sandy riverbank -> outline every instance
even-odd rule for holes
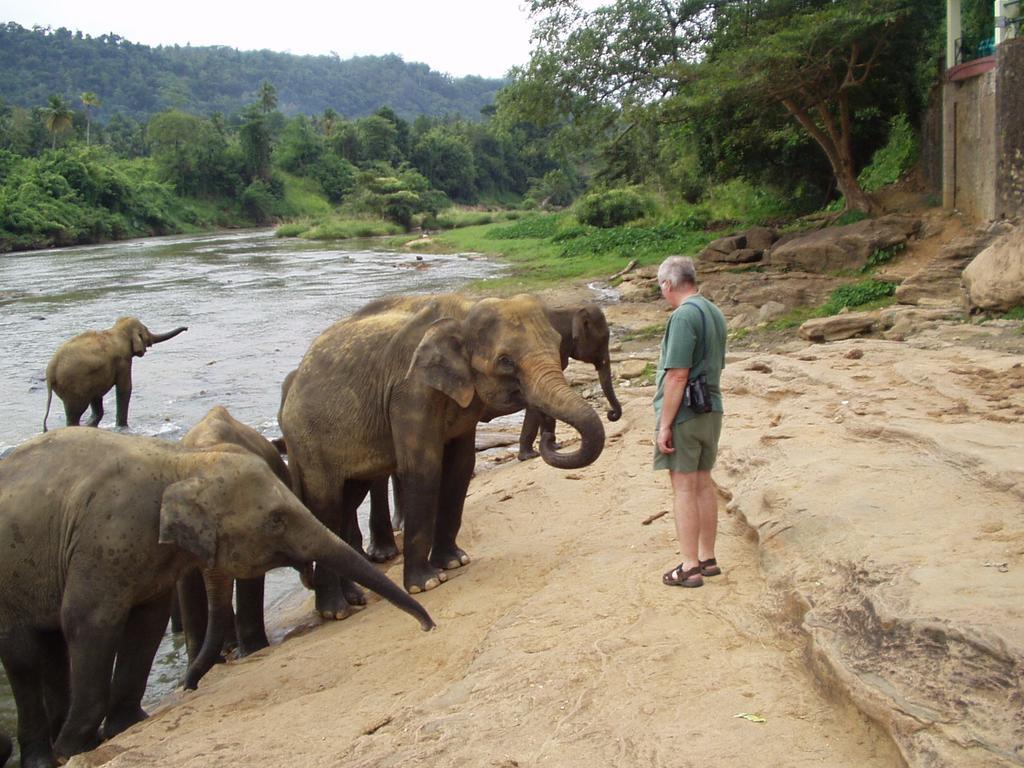
[[[194,693],[177,693],[146,722],[70,764],[122,766],[545,766],[778,766],[1019,765],[1024,763],[1024,714],[1021,670],[1024,657],[1024,371],[1020,349],[984,349],[982,336],[997,331],[937,322],[905,343],[869,339],[814,346],[801,342],[732,351],[724,380],[728,413],[717,481],[723,491],[719,559],[726,572],[697,591],[666,588],[659,576],[678,560],[670,517],[642,522],[671,503],[666,475],[650,471],[651,388],[619,386],[625,416],[609,426],[606,450],[593,466],[565,474],[534,461],[510,462],[478,475],[471,484],[461,542],[474,561],[421,599],[440,627],[429,634],[373,596],[368,607],[350,620],[314,627],[249,658],[215,668]],[[663,321],[661,305],[611,304],[605,311],[618,333]],[[656,340],[622,343],[613,360],[656,358]],[[574,365],[569,374],[589,387],[587,370]],[[308,623],[311,599],[293,617]],[[400,560],[387,570],[399,580]]]

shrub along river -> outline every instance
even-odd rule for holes
[[[156,333],[188,325],[189,331],[150,349],[144,358],[135,359],[128,432],[177,440],[214,405],[224,405],[237,418],[271,437],[279,434],[276,421],[281,381],[298,364],[312,340],[325,328],[374,298],[393,293],[452,291],[471,281],[499,274],[501,266],[472,255],[424,256],[381,250],[368,240],[342,246],[277,238],[272,231],[262,230],[209,235],[154,238],[95,246],[0,255],[0,379],[3,383],[4,418],[0,428],[0,456],[41,431],[46,402],[45,368],[54,351],[64,341],[86,329],[107,329],[119,316],[134,315]],[[151,676],[147,701],[152,702],[177,685],[183,671],[183,648],[170,634],[162,645]],[[5,679],[0,681],[0,730],[14,736],[16,717]],[[295,585],[292,569],[280,569],[268,580],[268,602],[278,599]],[[64,425],[63,404],[54,396],[47,425],[52,429]],[[102,428],[114,429],[114,391],[107,394]]]

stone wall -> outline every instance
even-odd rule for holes
[[[982,221],[996,218],[996,181],[994,171],[996,167],[996,71],[991,70],[970,78],[947,83],[944,95],[944,159],[943,202],[945,207],[958,209],[972,219]]]
[[[996,85],[996,131],[997,160],[995,217],[1013,218],[1024,213],[1024,38],[1016,38],[1002,42],[997,50]]]

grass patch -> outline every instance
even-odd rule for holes
[[[311,217],[328,216],[332,209],[330,204],[323,195],[318,182],[310,178],[300,177],[280,171],[280,175],[283,180],[283,208],[287,216],[306,216]]]
[[[661,337],[666,327],[662,324],[655,324],[634,330],[627,331],[617,336],[621,342],[630,341],[647,340]]]
[[[485,281],[489,291],[534,290],[554,282],[615,274],[634,258],[640,266],[658,263],[670,254],[694,255],[719,234],[689,229],[676,220],[604,229],[579,225],[571,216],[564,214],[530,214],[510,224],[468,227],[443,233],[435,237],[438,247],[450,252],[472,252],[498,255],[512,266],[512,276]]]
[[[1001,315],[1001,319],[1014,320],[1019,320],[1024,321],[1024,305],[1021,305],[1014,307]]]
[[[841,286],[835,289],[823,305],[816,307],[799,307],[767,323],[765,327],[770,331],[780,331],[798,327],[809,319],[836,315],[846,308],[862,311],[869,311],[893,304],[896,285],[894,282],[870,279]]]
[[[875,270],[876,268],[893,260],[897,254],[906,249],[906,243],[897,243],[889,248],[881,249],[876,249],[869,257],[867,262],[860,272],[865,273],[869,273]]]

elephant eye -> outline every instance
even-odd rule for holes
[[[515,365],[512,359],[507,355],[500,355],[497,360],[497,368],[502,371],[508,373],[513,373],[515,370]]]

